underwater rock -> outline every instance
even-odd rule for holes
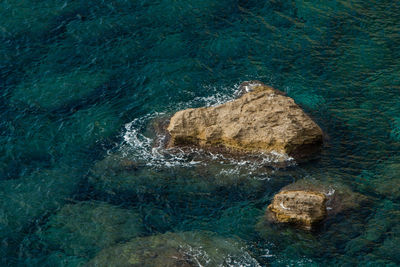
[[[273,202],[268,207],[268,211],[272,213],[275,220],[282,223],[288,223],[297,225],[305,228],[306,229],[310,229],[325,218],[326,214],[326,197],[322,193],[311,191],[303,191],[298,190],[294,191],[282,191],[274,196]]]
[[[397,266],[400,262],[399,252],[399,246],[397,245],[400,241],[400,228],[398,224],[400,217],[400,206],[396,203],[386,199],[374,208],[372,215],[368,221],[363,223],[364,230],[360,235],[349,241],[346,245],[346,250],[351,255],[360,258],[362,257],[368,259],[369,257],[373,257],[374,261],[379,260],[383,260],[385,261],[392,260],[392,265],[388,262],[380,265],[385,266]],[[396,265],[393,262],[398,263]]]
[[[63,168],[56,168],[52,169],[45,169],[34,172],[28,176],[13,180],[8,180],[0,182],[0,187],[2,194],[2,200],[0,204],[0,239],[12,232],[19,232],[29,225],[37,222],[39,217],[46,215],[46,212],[50,211],[63,204],[78,187],[80,176],[69,169]]]
[[[181,157],[179,162],[173,159],[159,158],[155,162],[151,162],[152,159],[138,158],[132,157],[120,152],[109,155],[99,161],[90,169],[89,182],[94,189],[114,196],[116,195],[120,196],[125,194],[131,197],[137,195],[173,192],[179,192],[179,196],[188,195],[192,198],[194,194],[205,195],[209,195],[216,191],[220,192],[223,189],[231,189],[237,192],[248,194],[253,196],[264,191],[262,186],[265,182],[259,179],[254,179],[257,175],[257,170],[251,170],[252,176],[249,177],[249,170],[244,167],[240,169],[235,169],[235,162],[221,163],[214,159],[200,159],[194,158],[182,159]],[[193,160],[208,160],[203,163],[197,164],[189,164]],[[171,156],[166,153],[166,157]],[[258,170],[261,172],[266,170]]]
[[[106,247],[110,246],[118,242],[130,240],[132,238],[139,236],[143,233],[144,229],[140,215],[134,211],[117,207],[106,203],[87,202],[83,202],[73,205],[69,204],[64,206],[59,212],[51,217],[45,227],[47,230],[36,233],[45,241],[55,247],[59,247],[69,255],[82,256],[94,256],[90,253],[95,253]]]
[[[136,238],[127,243],[104,249],[94,258],[88,264],[88,266],[138,266],[159,267],[157,266],[170,267],[211,266],[234,266],[252,266],[259,266],[256,260],[250,256],[248,252],[244,249],[245,245],[238,240],[230,238],[224,238],[217,236],[211,232],[202,231],[199,232],[168,233],[146,237]]]
[[[51,252],[50,254],[46,254],[41,257],[36,258],[32,258],[32,256],[28,258],[27,258],[25,262],[27,266],[44,266],[65,267],[80,267],[85,266],[88,260],[87,258],[75,256],[66,255],[65,253],[59,252]]]
[[[297,158],[302,158],[316,152],[322,145],[323,134],[321,128],[290,98],[286,96],[281,92],[258,81],[242,83],[241,88],[247,92],[236,100],[217,106],[182,110],[173,115],[167,128],[170,135],[169,147],[194,145],[206,148],[222,150],[241,154],[260,153],[276,153],[285,154]]]
[[[400,157],[392,157],[381,163],[376,166],[376,170],[374,172],[370,172],[366,171],[362,172],[359,179],[363,182],[362,185],[366,190],[373,192],[382,196],[389,199],[396,200],[400,199],[400,183],[398,182],[399,178],[400,168]]]
[[[255,179],[251,177],[240,177],[230,174],[218,174],[222,170],[212,166],[198,166],[191,168],[174,167],[164,168],[145,168],[130,162],[127,167],[122,158],[118,159],[117,155],[111,155],[99,162],[91,169],[88,179],[89,185],[97,195],[104,199],[112,198],[114,201],[131,202],[139,201],[146,229],[162,232],[174,230],[181,225],[191,224],[194,216],[203,216],[207,218],[212,214],[216,213],[225,202],[228,207],[233,201],[240,199],[252,199],[263,194],[265,181]],[[129,166],[139,166],[133,169]],[[230,220],[228,214],[226,221]],[[255,215],[251,218],[259,217]],[[211,227],[206,229],[216,229]]]
[[[0,207],[0,258],[3,259],[17,252],[21,246],[21,242],[24,237],[26,229],[37,227],[48,214],[62,205],[68,200],[79,187],[78,186],[81,176],[72,169],[61,167],[46,169],[36,171],[29,175],[17,179],[2,181],[0,183],[1,198]]]

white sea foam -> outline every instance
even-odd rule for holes
[[[245,157],[234,158],[220,154],[213,153],[194,148],[182,150],[178,148],[170,149],[165,148],[166,137],[161,134],[150,137],[150,134],[146,134],[146,128],[149,122],[158,117],[166,116],[166,113],[152,113],[134,120],[126,124],[123,134],[123,142],[119,145],[118,149],[124,156],[136,161],[141,162],[145,165],[151,167],[192,167],[198,165],[206,165],[210,163],[219,164],[220,171],[219,175],[241,175],[252,176],[254,173],[255,179],[264,180],[269,179],[269,175],[271,170],[263,175],[259,172],[261,168],[275,164],[283,163],[287,166],[296,164],[293,158],[277,152],[266,153]],[[177,109],[193,106],[211,106],[221,104],[234,99],[236,94],[238,94],[238,84],[228,92],[223,93],[217,92],[211,96],[203,97],[198,97],[189,102],[179,104]],[[212,91],[217,89],[208,89]]]
[[[198,248],[194,248],[191,246],[187,244],[183,246],[180,246],[180,249],[182,253],[190,258],[191,260],[195,261],[198,266],[199,267],[207,266],[211,261],[211,259],[207,253],[200,247]],[[201,263],[205,264],[206,265],[202,265]]]
[[[180,250],[183,254],[196,263],[198,267],[215,266],[215,262],[213,260],[202,247],[193,247],[187,244],[180,246]],[[234,267],[261,267],[257,260],[248,253],[245,248],[241,248],[241,253],[237,255],[227,255],[225,259],[223,264],[217,265],[221,267],[225,266]]]

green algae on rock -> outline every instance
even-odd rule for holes
[[[117,243],[126,241],[138,236],[143,235],[144,230],[140,214],[130,209],[126,209],[110,205],[106,203],[92,202],[83,202],[76,204],[66,204],[59,212],[52,216],[44,227],[37,235],[43,240],[55,247],[58,247],[69,255],[82,256],[92,255],[102,249]]]
[[[96,267],[107,266],[126,266],[139,267],[144,266],[153,267],[166,266],[164,267],[217,266],[234,266],[231,264],[238,264],[241,266],[255,267],[259,265],[255,259],[246,251],[245,246],[240,240],[229,238],[223,238],[211,232],[200,231],[196,232],[167,233],[158,235],[136,238],[126,243],[117,245],[103,250],[87,264],[90,266]]]

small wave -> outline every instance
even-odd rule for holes
[[[189,101],[180,103],[174,104],[173,110],[179,110],[188,108],[199,107],[208,107],[215,106],[232,101],[238,98],[240,94],[239,86],[239,82],[232,87],[226,87],[220,88],[213,86],[203,86],[205,91],[209,92],[209,96],[198,96]]]

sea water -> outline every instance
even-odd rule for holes
[[[0,266],[83,266],[102,251],[125,244],[150,246],[154,242],[175,242],[195,266],[399,266],[400,259],[400,2],[391,0],[333,0],[329,1],[309,0],[218,0],[112,0],[108,1],[52,0],[2,0],[0,7]],[[326,134],[324,147],[318,158],[306,163],[298,163],[287,157],[285,166],[276,165],[283,155],[262,155],[256,158],[232,158],[200,150],[167,152],[162,146],[163,138],[152,126],[184,108],[216,105],[234,99],[238,84],[255,78],[286,92],[318,123]],[[299,180],[320,181],[336,186],[345,186],[368,199],[362,206],[329,218],[317,231],[311,232],[276,226],[261,230],[257,227],[273,195],[283,187]],[[216,251],[227,257],[222,260]]]

